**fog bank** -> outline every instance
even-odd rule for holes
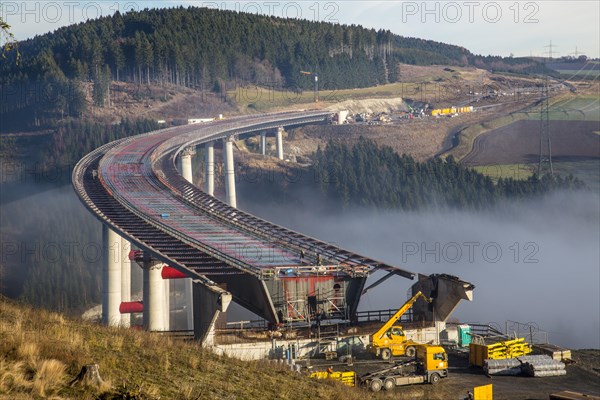
[[[245,196],[241,190],[238,201],[242,208],[284,226],[417,273],[448,273],[475,284],[474,301],[461,303],[452,316],[466,322],[495,322],[504,327],[505,321],[534,322],[549,333],[551,342],[573,348],[600,348],[600,195],[591,192],[556,193],[537,200],[501,203],[489,211],[464,211],[431,209],[415,212],[381,211],[359,208],[332,211],[331,204],[324,206],[321,197],[314,193],[296,193],[294,204],[261,199],[255,194]],[[363,297],[359,309],[372,309],[396,307],[402,304],[412,283],[405,278],[393,277]],[[370,280],[378,279],[381,275],[376,274]]]

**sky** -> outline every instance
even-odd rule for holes
[[[502,0],[494,1],[341,1],[286,1],[274,0],[240,1],[129,1],[104,0],[96,1],[4,1],[0,2],[0,15],[9,24],[16,38],[22,40],[52,31],[60,27],[120,11],[183,6],[208,7],[295,18],[361,25],[368,28],[387,29],[399,35],[429,39],[462,46],[476,54],[510,56],[548,56],[551,42],[553,57],[581,54],[594,58],[600,57],[600,2],[595,0],[561,1],[557,0],[529,1]]]

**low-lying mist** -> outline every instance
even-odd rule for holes
[[[341,210],[329,204],[324,205],[322,196],[304,189],[296,190],[294,202],[272,201],[252,192],[251,185],[242,186],[238,198],[239,207],[284,226],[417,273],[445,273],[457,276],[476,285],[473,302],[460,302],[451,318],[465,322],[496,323],[504,329],[506,321],[533,322],[549,333],[549,341],[572,348],[600,348],[600,195],[586,191],[552,194],[536,200],[500,203],[491,210],[474,212],[428,208],[418,212],[380,211],[363,208],[348,208]],[[397,308],[404,302],[412,282],[400,277],[393,277],[362,297],[359,309]],[[370,278],[369,283],[381,277],[379,273]]]

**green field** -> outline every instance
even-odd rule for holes
[[[600,99],[598,96],[588,95],[576,95],[560,99],[549,105],[549,119],[554,120],[577,120],[600,121]],[[539,107],[534,107],[524,112],[529,119],[540,119]]]
[[[553,166],[554,172],[559,174],[564,177],[572,175],[583,181],[588,188],[596,192],[600,190],[600,160],[587,160],[583,161],[566,162],[568,161],[553,162]],[[495,165],[475,166],[473,169],[490,177],[495,181],[501,178],[528,179],[534,172],[537,172],[538,164],[493,164]]]
[[[495,164],[493,165],[477,166],[473,167],[476,171],[484,174],[490,177],[495,181],[501,178],[527,179],[529,177],[536,171],[538,165],[530,164],[502,164],[504,165]]]

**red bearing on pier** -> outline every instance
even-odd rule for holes
[[[168,266],[165,265],[162,269],[161,271],[161,275],[163,279],[180,279],[187,278],[188,276],[182,272],[172,267]]]
[[[144,306],[143,308],[143,303],[139,301],[135,301],[133,302],[122,302],[119,307],[119,312],[122,314],[139,313],[143,312]]]

